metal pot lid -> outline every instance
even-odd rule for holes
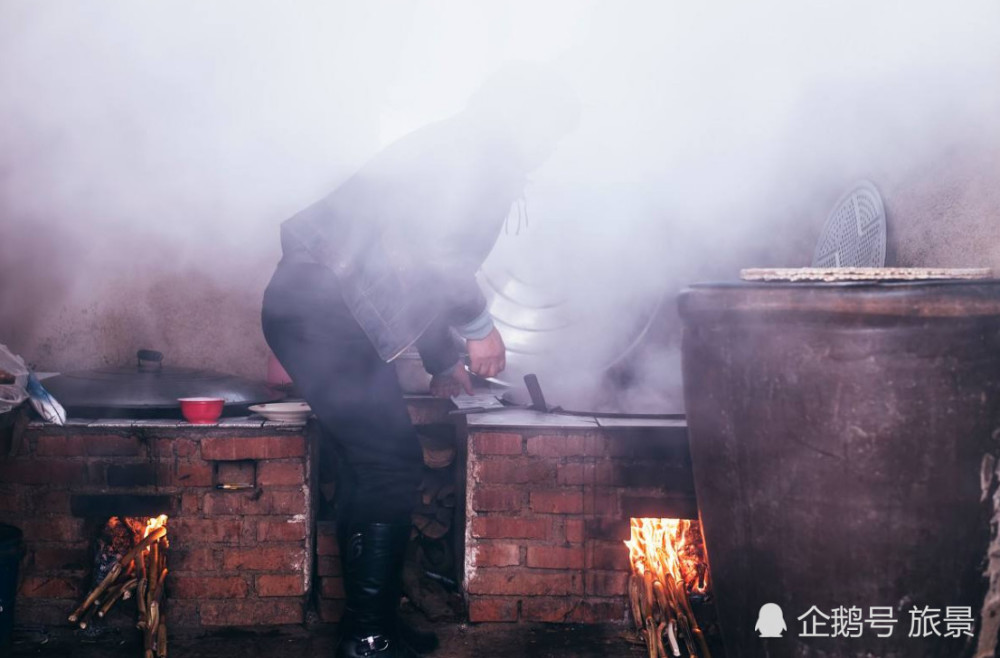
[[[130,367],[110,367],[62,374],[45,380],[45,387],[65,408],[85,412],[89,409],[167,410],[179,408],[178,397],[222,397],[228,404],[242,407],[281,399],[283,395],[266,385],[239,377],[207,370],[163,366],[163,353],[144,349],[137,352],[137,365]]]

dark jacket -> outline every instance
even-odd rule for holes
[[[445,370],[457,360],[457,352],[448,344],[449,327],[468,323],[484,312],[486,304],[474,275],[490,251],[513,203],[523,191],[524,175],[508,142],[479,128],[461,116],[424,127],[392,144],[328,196],[282,224],[282,241],[286,254],[299,252],[330,268],[338,278],[345,302],[383,360],[390,361],[416,343],[430,373]]]

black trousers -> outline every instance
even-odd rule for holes
[[[262,324],[266,341],[305,398],[324,429],[325,440],[333,441],[338,460],[337,520],[359,523],[408,523],[417,500],[422,468],[422,453],[393,366],[382,361],[342,299],[334,273],[319,264],[290,262],[287,258],[280,263],[263,297]]]

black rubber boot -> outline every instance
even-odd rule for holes
[[[342,623],[342,636],[336,652],[336,658],[414,658],[417,654],[401,639],[397,619],[397,611],[401,595],[402,570],[411,527],[407,524],[368,524],[349,526],[342,556],[347,604],[345,619]]]

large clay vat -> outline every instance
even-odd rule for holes
[[[1000,281],[957,283],[887,284],[744,284],[695,286],[680,295],[680,312],[684,322],[683,365],[692,457],[700,510],[728,658],[803,656],[826,658],[956,658],[976,654],[974,638],[909,638],[911,607],[941,608],[938,629],[943,633],[946,606],[970,606],[979,632],[991,506],[981,493],[984,456],[995,452],[1000,404]],[[878,639],[868,624],[860,638],[804,638],[798,617],[814,606],[829,616],[835,608],[859,606],[867,619],[872,606],[891,606],[897,620],[892,637]],[[754,629],[763,604],[776,602],[783,610],[788,629],[781,638],[761,639]]]

